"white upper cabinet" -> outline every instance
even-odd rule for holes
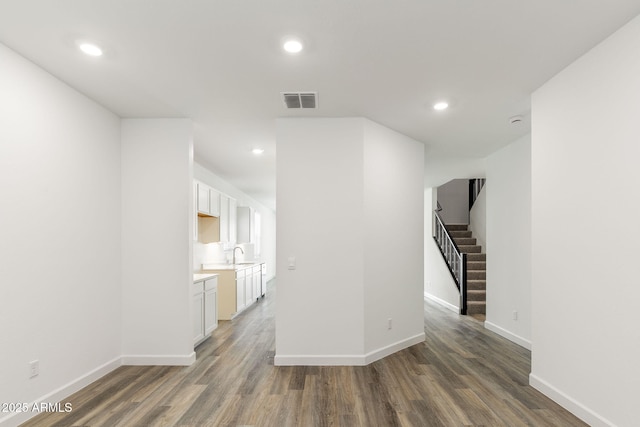
[[[236,240],[236,217],[237,201],[227,195],[221,194],[220,201],[220,218],[219,222],[220,232],[220,241],[235,244]]]
[[[229,200],[229,242],[233,244],[237,243],[237,201],[231,197]]]
[[[219,219],[220,235],[220,242],[230,242],[229,224],[230,220],[229,211],[229,197],[225,195],[221,195],[220,200],[220,215]]]
[[[201,182],[197,182],[197,207],[198,213],[219,217],[220,215],[220,193],[205,184]]]
[[[210,214],[211,216],[220,217],[221,211],[221,193],[220,193],[214,189],[210,188],[209,187],[210,195]]]

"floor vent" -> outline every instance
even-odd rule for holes
[[[317,92],[283,92],[281,93],[286,108],[291,109],[312,109],[317,108]]]

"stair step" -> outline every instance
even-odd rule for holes
[[[468,230],[449,230],[450,233],[452,237],[456,238],[461,237],[472,237],[472,232]]]
[[[462,253],[480,253],[481,251],[481,246],[477,245],[457,245],[459,249]]]
[[[486,270],[470,270],[468,266],[467,275],[467,279],[470,280],[486,280]]]
[[[476,245],[476,238],[466,237],[454,237],[454,241],[458,246],[463,245]]]
[[[467,270],[485,270],[486,272],[486,261],[469,261],[469,258],[467,258]],[[473,254],[468,254],[471,255]]]
[[[450,231],[458,230],[462,230],[466,231],[468,229],[468,225],[466,224],[445,224],[445,227]]]
[[[485,302],[486,304],[486,290],[468,290],[467,293],[467,302],[473,301],[476,302]]]
[[[474,301],[468,301],[467,304],[467,315],[482,314],[486,314],[486,302]]]
[[[486,254],[484,253],[475,253],[471,254],[468,254],[467,257],[467,261],[477,262],[482,261],[482,262],[486,262]]]
[[[467,289],[468,291],[473,290],[486,290],[486,280],[478,279],[468,279],[467,282]]]

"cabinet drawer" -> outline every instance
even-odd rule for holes
[[[202,282],[198,282],[193,284],[192,285],[192,295],[202,294],[204,291],[204,283]]]
[[[210,291],[216,289],[218,284],[218,279],[217,277],[213,277],[215,278],[207,279],[204,283],[204,291]]]

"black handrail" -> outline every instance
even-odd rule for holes
[[[467,310],[467,255],[460,251],[453,238],[440,217],[437,211],[434,211],[434,239],[444,259],[460,293],[460,314],[466,314]]]

